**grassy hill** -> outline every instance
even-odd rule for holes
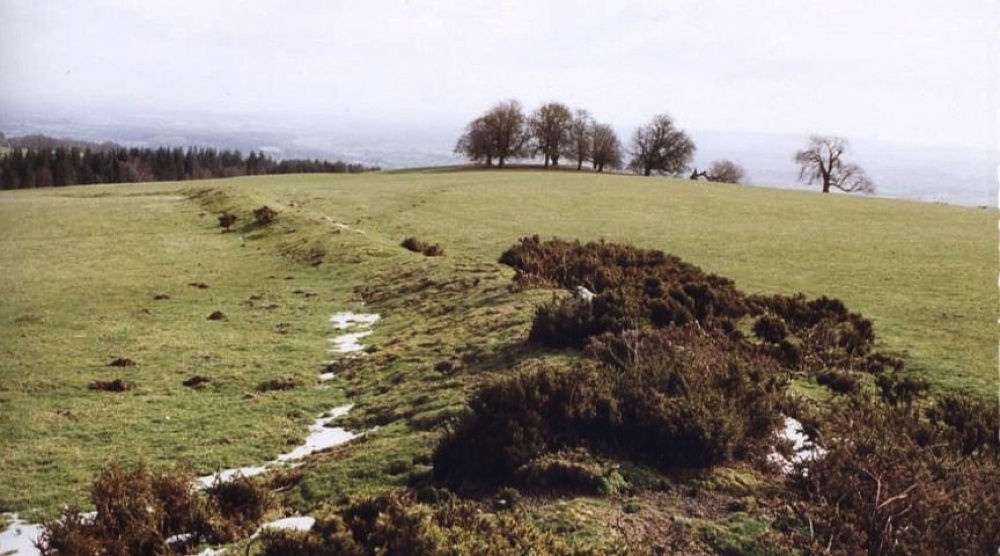
[[[509,350],[525,339],[535,304],[551,297],[547,292],[519,292],[509,287],[513,272],[494,261],[521,236],[603,239],[671,252],[708,271],[730,277],[744,291],[835,296],[874,321],[879,350],[904,356],[908,372],[927,379],[939,390],[986,398],[996,391],[996,211],[676,180],[530,171],[425,171],[409,173],[245,178],[209,182],[77,187],[0,193],[0,252],[2,256],[0,311],[0,510],[46,517],[66,502],[83,502],[90,479],[108,460],[145,461],[159,468],[183,462],[199,473],[266,461],[300,441],[314,416],[349,400],[358,405],[347,421],[356,431],[379,427],[368,439],[310,459],[296,487],[285,494],[288,506],[306,511],[327,498],[403,485],[429,471],[427,457],[447,420],[461,408],[469,393],[509,363]],[[371,356],[339,372],[333,389],[315,379],[328,360],[331,314],[344,310],[373,311],[384,315],[370,340]],[[538,518],[563,535],[600,538],[586,523],[609,524],[620,514],[619,502],[648,507],[650,499],[611,502],[582,499],[542,504]],[[426,258],[398,247],[409,235],[444,246],[446,257]],[[280,211],[270,227],[253,226],[250,210],[265,204]],[[135,386],[122,394],[87,389],[90,383],[119,378]],[[224,209],[240,215],[234,233],[221,233],[215,216]],[[260,384],[284,376],[298,387],[269,391]],[[739,484],[743,476],[730,470],[708,481]],[[212,380],[197,391],[181,383],[196,374]],[[725,530],[759,527],[753,515]],[[135,367],[109,367],[114,358],[131,358]],[[206,319],[216,309],[226,313],[226,321]],[[566,356],[538,353],[539,360]]]

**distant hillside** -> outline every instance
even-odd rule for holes
[[[73,148],[104,152],[122,148],[122,145],[111,141],[97,142],[80,140],[68,138],[56,138],[41,134],[31,134],[19,137],[6,138],[3,133],[0,133],[0,146],[10,148],[34,149],[41,150],[61,148],[69,149]]]

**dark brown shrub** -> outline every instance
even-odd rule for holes
[[[172,554],[192,548],[200,542],[230,542],[236,539],[236,533],[244,533],[256,526],[251,521],[260,517],[262,511],[247,504],[224,514],[218,508],[228,499],[215,493],[202,494],[192,488],[193,477],[185,470],[162,474],[154,474],[142,465],[129,470],[114,463],[104,469],[91,488],[91,498],[96,510],[94,518],[82,517],[78,509],[68,509],[58,519],[45,523],[45,531],[40,540],[40,551],[43,556],[88,556],[95,554],[114,556],[128,556],[138,554],[158,556]]]
[[[909,406],[926,395],[930,386],[926,380],[907,376],[903,377],[898,373],[877,375],[876,382],[883,400],[891,406],[903,405]]]
[[[305,555],[309,556],[395,554],[430,556],[473,556],[484,554],[495,556],[520,556],[526,554],[541,556],[568,556],[574,553],[552,535],[544,533],[512,512],[485,514],[474,505],[449,499],[434,506],[418,503],[409,495],[388,493],[375,497],[351,501],[328,516],[319,519],[308,533],[277,531],[264,533],[260,539],[263,556]]]
[[[762,315],[754,324],[753,331],[756,337],[767,342],[778,344],[784,340],[789,334],[788,328],[784,321],[779,317],[772,315]]]
[[[206,489],[205,493],[219,513],[226,524],[234,529],[235,536],[246,535],[252,532],[258,523],[263,519],[264,515],[273,505],[273,499],[269,492],[249,478],[239,476],[229,481],[220,481]]]
[[[995,525],[1000,519],[1000,492],[994,487],[1000,479],[1000,465],[994,453],[976,453],[961,457],[962,447],[939,442],[940,435],[947,433],[921,420],[918,414],[904,409],[856,403],[833,414],[828,427],[837,433],[828,435],[827,454],[808,463],[797,484],[805,499],[794,510],[802,521],[808,521],[811,540],[799,535],[797,539],[803,549],[839,554],[899,555],[914,554],[990,554],[1000,545],[1000,530]]]
[[[256,224],[262,226],[267,225],[274,221],[278,214],[278,212],[265,205],[265,206],[260,207],[253,210],[253,214]]]
[[[530,338],[533,342],[556,347],[582,347],[590,337],[607,332],[616,332],[644,326],[658,327],[681,326],[694,322],[707,329],[740,337],[735,321],[746,315],[751,308],[745,295],[728,279],[704,272],[697,267],[660,251],[639,249],[633,246],[601,242],[583,244],[556,239],[543,242],[537,236],[523,239],[501,256],[500,261],[517,269],[516,281],[523,286],[543,286],[570,289],[584,287],[596,294],[591,300],[579,299],[557,301],[539,308]]]
[[[664,469],[675,467],[702,467],[763,453],[780,416],[785,380],[774,365],[748,351],[728,351],[729,340],[691,327],[639,333],[608,334],[595,339],[587,350],[600,364],[584,363],[570,370],[544,369],[535,373],[523,374],[484,387],[470,400],[470,411],[451,434],[444,437],[433,456],[435,478],[458,483],[466,481],[500,484],[510,481],[518,469],[545,454],[576,447],[625,454]]]
[[[237,219],[236,215],[227,212],[223,212],[218,218],[220,227],[223,227],[225,232],[231,231],[231,227],[236,223]]]
[[[816,377],[817,383],[826,387],[833,392],[841,394],[847,394],[854,395],[860,392],[860,383],[858,378],[851,371],[835,370],[829,370],[820,373]]]
[[[995,453],[1000,447],[1000,421],[995,404],[956,395],[945,395],[924,411],[932,424],[936,426],[950,442],[964,457],[981,452],[985,453],[990,452]]]

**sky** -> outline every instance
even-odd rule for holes
[[[997,149],[998,65],[1000,8],[990,0],[823,0],[658,1],[382,0],[352,1],[196,0],[156,1],[0,0],[0,112],[18,107],[58,106],[70,112],[102,109],[121,114],[160,111],[367,121],[411,126],[462,125],[501,100],[516,98],[529,110],[553,100],[589,110],[597,120],[622,128],[641,124],[660,112],[671,115],[680,128],[732,132],[816,133],[930,146]]]

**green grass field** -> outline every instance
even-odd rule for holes
[[[502,368],[502,348],[524,338],[534,303],[548,293],[514,293],[507,287],[512,273],[494,263],[501,252],[523,235],[620,241],[671,252],[707,270],[732,278],[746,291],[836,296],[875,321],[879,349],[903,355],[910,370],[939,388],[988,398],[997,386],[997,211],[664,179],[530,171],[421,171],[391,174],[286,176],[198,182],[64,188],[0,193],[0,350],[0,510],[45,517],[66,503],[82,503],[91,477],[109,460],[146,461],[159,468],[184,462],[200,473],[266,461],[301,441],[314,416],[349,399],[359,406],[348,421],[358,429],[381,425],[377,435],[309,460],[306,479],[289,500],[305,511],[324,496],[371,491],[406,481],[402,471],[421,471],[413,456],[428,451],[438,436],[433,424],[459,407],[479,377],[450,378],[433,369],[441,360],[478,360]],[[365,288],[384,319],[370,339],[374,355],[325,389],[315,379],[328,358],[331,313],[361,309],[358,288]],[[397,247],[407,235],[442,244],[448,256],[429,260]],[[267,228],[250,227],[250,209],[265,204],[279,210],[278,222]],[[116,378],[135,383],[134,390],[118,394],[88,390],[89,382]],[[285,391],[258,392],[259,383],[284,374],[297,378],[303,386]],[[221,233],[215,216],[224,209],[241,215],[234,233]],[[213,378],[203,389],[192,390],[181,383],[195,373]],[[116,356],[136,360],[135,368],[108,367]],[[215,309],[227,313],[226,321],[206,320]]]

